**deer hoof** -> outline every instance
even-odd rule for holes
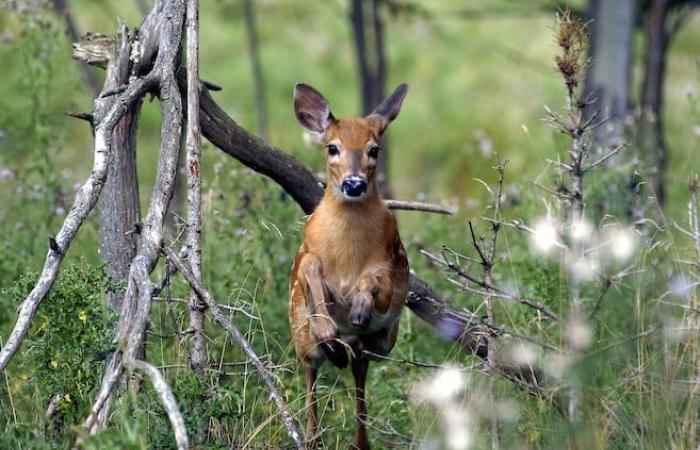
[[[352,312],[350,319],[352,325],[356,327],[362,328],[364,329],[368,327],[370,323],[370,316],[360,311]]]
[[[350,312],[350,321],[353,326],[361,328],[367,328],[370,324],[372,311],[374,304],[374,298],[372,294],[366,291],[363,291],[356,294],[353,300],[353,303]]]
[[[337,327],[333,321],[329,319],[325,318],[318,318],[312,330],[315,337],[319,342],[326,342],[336,340],[339,336],[339,331]]]

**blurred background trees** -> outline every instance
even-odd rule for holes
[[[432,7],[407,1],[324,1],[311,8],[302,3],[294,5],[283,2],[242,2],[223,0],[214,3],[215,13],[205,20],[204,44],[211,50],[203,55],[203,65],[213,83],[225,85],[224,80],[236,84],[217,94],[223,104],[240,110],[235,117],[263,136],[266,120],[277,125],[267,133],[271,142],[300,154],[304,161],[314,161],[313,153],[301,150],[284,109],[284,93],[294,81],[307,80],[329,90],[339,83],[344,88],[335,95],[344,108],[340,115],[368,111],[385,90],[404,80],[412,82],[416,107],[407,119],[407,128],[457,115],[464,131],[448,130],[410,142],[397,135],[393,144],[403,150],[387,152],[397,156],[386,172],[396,174],[391,187],[404,195],[415,196],[436,188],[437,197],[469,195],[472,186],[454,164],[438,165],[455,159],[463,161],[485,141],[474,138],[473,131],[483,131],[499,150],[513,154],[519,170],[528,170],[525,160],[528,151],[518,151],[520,124],[530,125],[539,117],[541,108],[520,95],[531,90],[545,94],[542,103],[549,104],[556,98],[547,57],[551,42],[544,19],[564,3],[511,1],[458,3],[448,1],[436,2]],[[571,3],[592,20],[594,62],[587,80],[597,102],[589,110],[601,109],[601,120],[610,115],[609,127],[600,127],[600,134],[608,128],[619,129],[625,117],[649,121],[651,117],[664,117],[660,76],[671,71],[672,86],[686,86],[692,79],[693,55],[685,51],[692,39],[693,27],[683,27],[692,19],[697,1],[644,2],[608,2],[591,0]],[[76,34],[89,29],[104,29],[117,17],[137,22],[144,2],[102,3],[100,7],[79,0],[67,1],[52,1],[63,19],[67,38],[59,41],[64,53]],[[663,130],[664,120],[652,120],[649,126],[628,128],[635,145],[654,140],[654,144],[644,145],[645,164],[663,167],[667,147],[674,146],[675,137],[660,139],[654,136],[677,135]],[[56,81],[72,77],[72,71],[81,72],[80,77],[101,77],[93,68],[78,69],[65,60],[54,74]],[[674,51],[688,58],[670,63],[683,69],[664,69],[665,51],[673,46],[675,36],[682,36]],[[508,108],[495,101],[484,105],[480,94],[488,92],[512,98]],[[438,184],[421,181],[419,173],[425,168],[443,173]],[[554,140],[551,133],[530,127],[538,141],[546,146]],[[666,95],[671,103],[686,104],[684,92],[679,88]],[[431,148],[432,161],[420,161],[412,154],[422,148]],[[285,19],[298,21],[305,27],[303,36],[292,27],[279,26]],[[18,29],[6,19],[6,50]],[[73,103],[88,103],[81,86]],[[8,102],[19,93],[7,82]],[[68,123],[66,130],[76,137],[78,124]],[[685,166],[683,152],[679,152],[678,167]],[[229,49],[231,58],[223,59],[223,48]],[[480,114],[466,113],[480,107]],[[140,137],[151,140],[146,130]],[[95,81],[85,81],[91,90]],[[649,131],[649,140],[640,130]],[[673,122],[674,109],[667,120]],[[608,46],[597,42],[607,39]],[[493,127],[505,121],[505,127]],[[663,32],[653,32],[654,25]],[[528,73],[527,79],[517,75]]]

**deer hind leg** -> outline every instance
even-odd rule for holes
[[[370,446],[366,428],[367,412],[365,397],[365,390],[369,360],[361,355],[361,350],[358,349],[358,355],[352,359],[352,372],[354,377],[355,383],[356,419],[356,431],[350,448],[354,450],[368,450]]]
[[[352,361],[352,370],[355,381],[356,423],[356,431],[351,446],[352,450],[368,450],[370,446],[366,428],[367,416],[367,410],[365,396],[367,375],[370,360],[378,358],[371,355],[386,356],[394,346],[398,334],[399,322],[398,317],[389,327],[373,333],[356,337],[347,341],[352,347],[354,354]],[[365,350],[371,352],[369,355]]]
[[[321,444],[317,417],[316,394],[316,390],[317,368],[310,366],[306,366],[305,370],[307,389],[307,397],[306,401],[307,405],[307,423],[305,437],[307,449],[315,449]]]
[[[308,449],[317,448],[320,442],[316,409],[315,385],[318,369],[323,363],[325,356],[311,330],[311,313],[308,308],[306,298],[298,280],[293,280],[291,288],[290,303],[290,322],[294,346],[297,354],[305,370],[307,392],[306,403],[306,409],[307,423],[305,437]]]

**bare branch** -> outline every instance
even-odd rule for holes
[[[628,145],[624,143],[619,145],[592,163],[583,167],[582,169],[584,172],[595,168],[601,165],[614,156]]]
[[[185,450],[189,448],[189,444],[184,420],[171,389],[161,372],[154,366],[144,361],[136,360],[129,364],[135,369],[141,370],[148,375],[154,388],[156,391],[167,414],[174,431],[178,450]]]
[[[235,313],[240,313],[252,320],[261,321],[261,318],[250,313],[243,308],[239,307],[222,304],[218,304],[221,309]],[[155,301],[188,305],[189,303],[183,299],[173,298],[154,297],[151,300]]]
[[[198,87],[199,73],[199,50],[198,46],[199,34],[199,0],[187,0],[186,15],[187,79],[187,129],[186,134],[187,156],[187,177],[188,181],[187,192],[187,253],[192,273],[200,283],[202,279],[202,247],[201,242],[202,222],[201,173],[201,135],[199,123],[199,91]],[[194,370],[200,373],[207,360],[206,343],[204,333],[204,312],[206,305],[193,293],[190,299],[190,315],[189,328],[193,333],[191,342],[190,361]]]
[[[385,203],[389,209],[400,210],[419,211],[437,213],[437,214],[452,215],[456,213],[457,209],[452,207],[448,207],[440,205],[420,202],[401,200],[385,200]]]
[[[71,117],[89,122],[92,126],[94,119],[94,118],[93,114],[85,112],[75,111],[66,111],[64,114],[70,117]]]
[[[361,352],[362,354],[374,359],[393,362],[404,365],[409,365],[423,368],[440,369],[444,369],[446,366],[432,363],[426,363],[412,360],[408,359],[403,359],[395,358],[375,353],[368,350],[363,349]]]
[[[182,27],[185,13],[183,0],[166,1],[157,1],[142,24],[140,35],[142,58],[158,53],[148,76],[156,80],[162,105],[162,121],[161,142],[158,169],[149,207],[140,232],[141,238],[140,247],[130,266],[129,279],[122,303],[116,338],[119,349],[112,354],[106,366],[100,390],[83,427],[91,433],[96,433],[105,423],[108,416],[111,394],[123,370],[123,364],[135,361],[142,344],[150,310],[152,294],[157,287],[148,278],[157,263],[163,238],[163,225],[173,191],[182,130],[182,103],[174,76],[179,53]]]
[[[455,264],[445,260],[425,250],[421,250],[421,253],[428,257],[432,261],[438,264],[446,267],[454,272],[462,278],[486,290],[500,294],[500,297],[517,302],[530,307],[538,311],[557,322],[562,322],[561,318],[543,304],[537,301],[517,294],[513,294],[485,281],[479,279],[471,275]]]
[[[472,221],[469,221],[468,224],[473,247],[475,248],[480,258],[482,266],[486,269],[490,269],[491,262],[487,259],[482,250],[480,245],[477,242],[476,237],[473,226]]]

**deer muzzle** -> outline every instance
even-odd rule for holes
[[[366,179],[360,176],[349,176],[345,178],[344,177],[341,187],[343,195],[348,199],[359,199],[363,197],[367,192],[368,186]]]

